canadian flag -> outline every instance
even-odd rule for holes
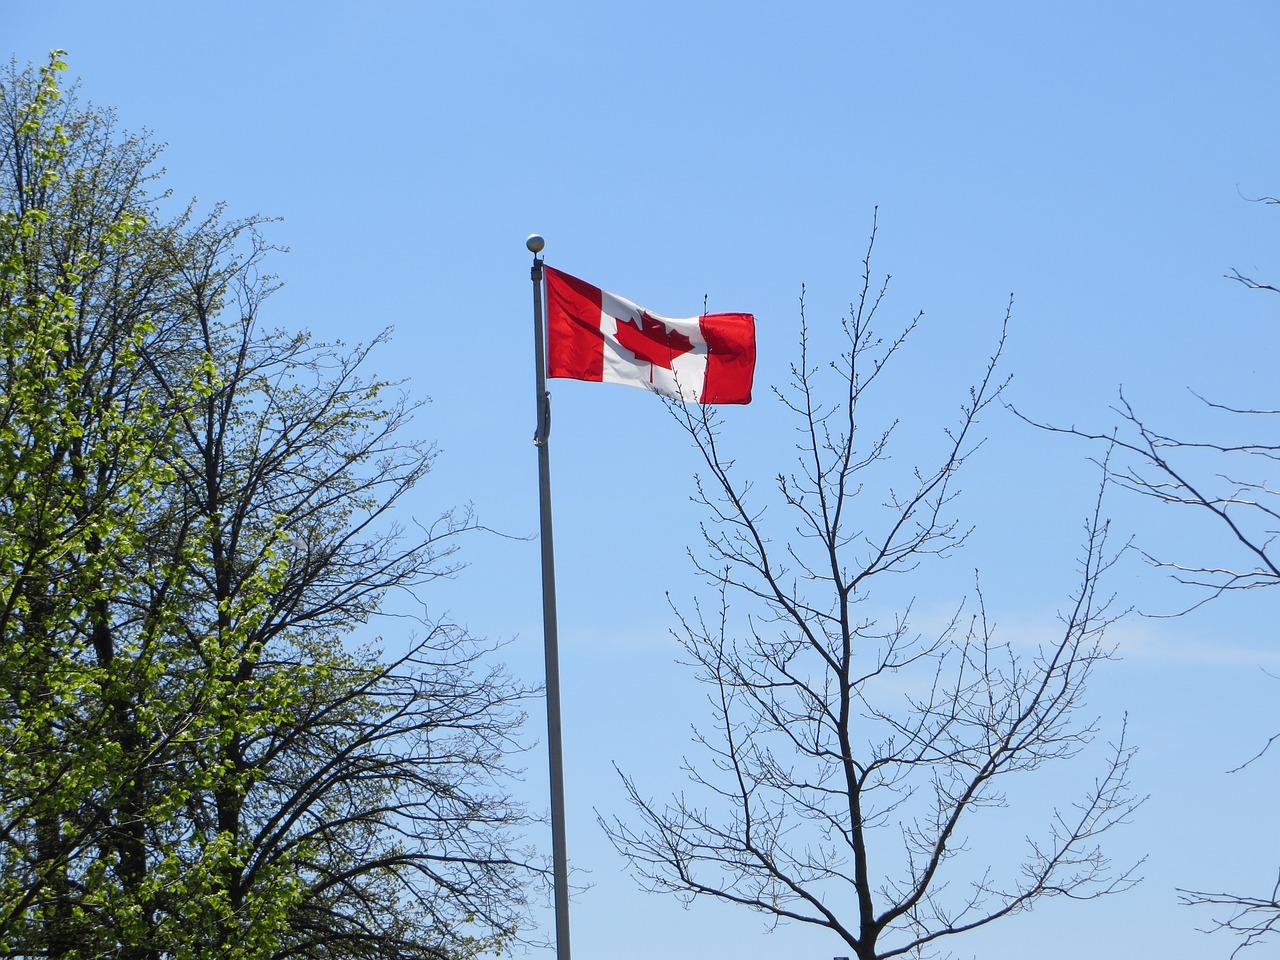
[[[679,320],[655,315],[631,302],[550,267],[545,267],[547,295],[548,377],[620,383],[641,387],[678,401],[717,404],[744,404],[750,402],[755,360],[754,316],[743,313],[717,313]]]

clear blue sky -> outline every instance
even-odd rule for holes
[[[20,3],[5,12],[4,50],[23,63],[64,47],[85,97],[166,143],[167,184],[180,196],[283,218],[268,236],[291,251],[274,262],[286,285],[266,310],[271,321],[357,341],[393,324],[397,339],[374,363],[433,401],[419,422],[444,455],[413,509],[426,517],[449,504],[472,500],[485,524],[519,537],[537,532],[528,233],[544,234],[548,262],[668,316],[745,309],[759,318],[759,385],[781,382],[794,355],[801,283],[819,329],[837,320],[854,296],[873,209],[880,207],[879,269],[894,275],[889,315],[927,314],[912,363],[885,414],[926,432],[949,421],[990,348],[1012,291],[1011,397],[1023,410],[1062,423],[1106,429],[1118,388],[1172,427],[1195,428],[1187,386],[1229,403],[1276,407],[1277,299],[1223,280],[1229,268],[1280,280],[1280,213],[1244,198],[1280,193],[1280,120],[1275,47],[1280,11],[1273,2],[871,3],[654,2],[642,3],[222,2]],[[678,766],[701,701],[676,659],[664,593],[683,600],[698,590],[683,551],[696,535],[689,446],[652,396],[620,387],[556,382],[553,444],[571,860],[593,886],[573,901],[574,954],[623,960],[659,957],[825,958],[849,952],[829,936],[706,902],[689,908],[635,890],[593,816],[625,812],[614,761],[657,796],[682,787]],[[1136,789],[1152,798],[1108,848],[1118,862],[1149,854],[1140,889],[1103,903],[1055,902],[952,944],[957,958],[1064,960],[1081,956],[1192,960],[1229,954],[1232,944],[1195,932],[1209,918],[1176,906],[1175,886],[1270,888],[1280,857],[1276,756],[1226,776],[1280,727],[1277,697],[1276,597],[1263,594],[1176,621],[1129,618],[1114,631],[1120,659],[1098,676],[1089,704],[1110,731],[1129,713]],[[916,584],[922,616],[946,610],[980,565],[987,597],[1003,626],[1035,637],[1065,599],[1094,476],[1086,449],[992,413],[960,507],[978,531],[946,578]],[[510,665],[530,681],[542,675],[536,542],[477,537],[466,545],[467,571],[426,598],[484,635],[507,639]],[[767,481],[788,446],[780,412],[761,388],[757,404],[729,411],[730,438]],[[1155,573],[1133,563],[1112,582],[1121,604],[1168,610],[1178,599]],[[1109,508],[1125,534],[1193,545],[1199,536],[1118,497]],[[1087,762],[1030,788],[1029,803],[1069,799],[1071,778],[1093,776]],[[970,840],[974,850],[1018,840],[1028,825],[1013,812]],[[546,806],[540,743],[519,789]]]

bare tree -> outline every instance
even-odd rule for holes
[[[1188,510],[1210,520],[1223,535],[1218,542],[1219,555],[1211,562],[1185,556],[1172,556],[1140,549],[1149,564],[1165,571],[1196,595],[1190,605],[1159,616],[1178,616],[1235,592],[1280,586],[1280,493],[1272,485],[1280,443],[1247,441],[1226,443],[1172,437],[1146,423],[1122,394],[1115,408],[1121,421],[1118,429],[1108,434],[1036,424],[1052,431],[1069,434],[1105,445],[1110,453],[1105,461],[1113,484],[1159,503]],[[1280,927],[1280,879],[1268,894],[1179,889],[1181,903],[1215,911],[1208,931],[1230,933],[1239,937],[1233,957],[1245,948],[1266,942]],[[1232,407],[1205,401],[1207,409],[1246,423],[1259,424],[1258,433],[1271,434],[1280,411]],[[1235,773],[1256,761],[1280,738],[1280,733],[1266,741],[1253,757],[1228,772]]]
[[[1238,592],[1280,586],[1280,492],[1274,485],[1280,461],[1280,440],[1275,439],[1280,410],[1227,405],[1196,396],[1216,422],[1203,430],[1211,439],[1176,436],[1154,426],[1138,412],[1122,392],[1114,409],[1120,422],[1109,434],[1055,426],[1022,417],[1042,429],[1079,437],[1107,447],[1106,469],[1112,483],[1140,496],[1205,519],[1218,533],[1213,558],[1178,556],[1145,549],[1141,553],[1151,565],[1165,571],[1196,596],[1190,605],[1165,616],[1185,614],[1204,604]],[[1215,916],[1207,930],[1234,934],[1239,940],[1232,954],[1265,942],[1280,929],[1280,875],[1275,886],[1262,895],[1179,889],[1183,904],[1213,909]],[[1233,269],[1225,276],[1249,289],[1274,293],[1280,290]],[[1260,759],[1279,738],[1280,733],[1267,740],[1253,757],[1229,772],[1233,773]],[[1262,197],[1257,202],[1280,205],[1280,198]]]
[[[696,729],[697,756],[684,763],[693,789],[664,802],[650,799],[634,780],[623,775],[635,816],[601,822],[643,885],[689,899],[705,894],[773,917],[827,927],[861,960],[927,955],[944,941],[1056,896],[1081,899],[1117,892],[1136,882],[1134,868],[1112,870],[1098,838],[1136,808],[1126,780],[1131,750],[1119,734],[1093,783],[1082,788],[1075,803],[1055,810],[1019,860],[1003,868],[980,854],[985,812],[1006,805],[1010,779],[1079,754],[1099,733],[1098,721],[1081,715],[1085,680],[1109,652],[1102,634],[1114,618],[1100,583],[1111,562],[1099,500],[1087,522],[1078,580],[1052,640],[1027,646],[996,631],[979,587],[936,629],[916,627],[911,599],[894,609],[879,608],[871,590],[898,575],[917,579],[962,547],[971,531],[955,517],[956,475],[980,443],[979,421],[1007,383],[998,370],[1009,314],[989,361],[942,440],[935,462],[885,478],[897,423],[874,427],[863,413],[918,328],[919,315],[885,340],[873,330],[889,283],[872,285],[873,228],[858,299],[842,324],[846,346],[830,363],[814,356],[801,297],[800,355],[789,388],[775,393],[797,427],[797,455],[790,471],[776,475],[772,501],[734,465],[714,409],[672,407],[706,463],[694,500],[708,511],[694,563],[713,593],[679,618],[678,636],[708,694],[714,726]]]

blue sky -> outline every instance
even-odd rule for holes
[[[782,382],[795,352],[801,284],[819,342],[855,296],[873,211],[880,210],[875,269],[894,275],[886,317],[905,319],[924,309],[926,322],[883,411],[924,442],[951,419],[990,350],[1012,292],[1009,398],[1032,416],[1106,430],[1118,389],[1172,430],[1202,427],[1187,387],[1228,403],[1275,407],[1276,301],[1222,278],[1231,269],[1279,279],[1277,210],[1245,199],[1280,193],[1280,118],[1274,48],[1280,9],[1267,2],[981,3],[409,3],[92,3],[18,4],[6,14],[5,51],[22,63],[64,47],[86,98],[166,143],[167,183],[178,196],[282,218],[268,237],[291,251],[273,264],[287,284],[268,306],[269,321],[357,341],[393,324],[395,344],[373,359],[379,371],[432,400],[418,426],[444,450],[438,468],[410,509],[428,517],[449,504],[472,501],[485,524],[519,538],[537,529],[528,232],[545,235],[547,262],[671,317],[713,309],[754,311],[758,319],[760,387]],[[625,811],[615,761],[657,796],[682,787],[678,769],[702,696],[676,660],[666,593],[683,602],[699,591],[683,551],[696,537],[692,450],[653,397],[622,387],[556,382],[553,445],[571,859],[592,886],[573,901],[574,952],[583,957],[830,957],[848,952],[832,937],[711,903],[679,904],[636,891],[593,819]],[[1174,621],[1130,616],[1115,629],[1119,658],[1098,675],[1089,705],[1110,731],[1128,714],[1137,790],[1152,797],[1108,848],[1118,862],[1149,856],[1137,891],[1099,903],[1052,903],[952,944],[956,957],[1057,960],[1085,955],[1192,960],[1229,953],[1231,944],[1195,932],[1209,918],[1176,906],[1175,886],[1269,888],[1280,860],[1280,827],[1273,813],[1278,757],[1226,776],[1278,729],[1276,598],[1263,592]],[[975,566],[1003,625],[1034,637],[1064,601],[1096,475],[1087,449],[994,412],[983,422],[990,439],[968,473],[960,510],[977,531],[962,557],[914,586],[923,616],[937,616],[965,592]],[[484,635],[505,639],[512,668],[532,681],[541,674],[537,546],[533,541],[476,536],[464,548],[467,571],[426,598]],[[753,405],[728,412],[728,437],[765,481],[786,461],[789,429],[764,388]],[[1213,550],[1212,532],[1116,496],[1107,503],[1119,530],[1155,544]],[[1128,563],[1112,582],[1121,605],[1168,611],[1181,599],[1156,572]],[[1094,770],[1086,763],[1028,786],[1032,806],[1062,799]],[[971,841],[998,850],[1029,826],[1013,811]],[[522,792],[545,807],[543,761],[533,748]]]

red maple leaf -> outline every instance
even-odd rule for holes
[[[662,321],[642,310],[639,325],[635,320],[615,318],[617,322],[616,336],[620,345],[635,355],[637,359],[670,370],[675,359],[694,348],[689,338],[677,330],[669,330]]]

